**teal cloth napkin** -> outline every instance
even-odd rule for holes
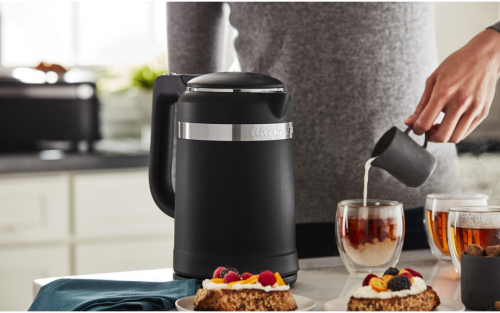
[[[181,298],[194,295],[198,287],[195,279],[164,282],[115,281],[111,280],[76,279],[58,279],[42,287],[36,297],[28,311],[137,311],[168,310],[175,307],[175,301]]]

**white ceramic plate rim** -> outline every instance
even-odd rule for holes
[[[298,307],[296,311],[310,311],[314,309],[316,305],[316,303],[313,299],[303,296],[297,295],[293,295],[294,299],[296,300],[297,304]],[[180,311],[193,311],[194,309],[194,300],[195,296],[190,296],[188,297],[182,298],[176,301],[175,304],[176,308]],[[188,304],[183,306],[182,302],[188,302]]]
[[[324,303],[322,307],[322,311],[346,311],[348,302],[349,302],[349,298],[339,298],[330,300]],[[465,306],[460,302],[454,300],[448,299],[440,299],[441,303],[436,309],[435,311],[465,311]]]

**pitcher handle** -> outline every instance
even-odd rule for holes
[[[423,146],[424,148],[428,148],[427,147],[429,136],[428,132],[425,132],[425,140]],[[405,134],[408,135],[409,135],[409,132],[413,130],[413,126],[411,125],[412,126],[407,126],[409,127],[405,130]]]

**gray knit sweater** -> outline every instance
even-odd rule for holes
[[[438,65],[434,32],[433,3],[245,3],[231,3],[230,23],[238,30],[235,46],[243,71],[268,74],[281,80],[294,99],[295,111],[294,122],[296,197],[297,222],[334,222],[337,201],[362,197],[364,166],[377,140],[393,125],[405,130],[404,121],[414,110],[424,89],[424,81]],[[170,71],[180,73],[204,73],[220,71],[223,36],[222,30],[223,18],[221,3],[168,3],[168,39]],[[459,192],[456,147],[452,144],[431,144],[428,149],[439,160],[436,171],[427,183],[416,189],[408,188],[381,169],[371,168],[368,195],[371,198],[398,200],[407,208],[422,206],[427,193]]]

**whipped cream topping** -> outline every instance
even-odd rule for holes
[[[214,283],[209,279],[205,279],[202,284],[203,288],[209,290],[215,290],[230,289],[234,290],[253,289],[262,290],[267,292],[274,291],[285,291],[290,289],[289,285],[280,286],[276,283],[272,286],[264,286],[258,282],[253,284],[244,284],[236,283],[229,286],[223,283]]]
[[[406,296],[419,294],[427,289],[427,285],[425,284],[424,280],[418,277],[414,277],[414,282],[411,287],[411,289],[409,289],[398,291],[391,291],[391,290],[380,292],[375,291],[371,286],[367,286],[361,287],[353,294],[353,297],[358,298],[386,299],[397,297],[406,297]]]

